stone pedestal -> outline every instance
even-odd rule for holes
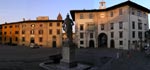
[[[75,60],[75,45],[73,43],[65,42],[62,49],[62,57],[63,57],[60,63],[61,65],[65,67],[70,68],[77,66],[77,64]]]

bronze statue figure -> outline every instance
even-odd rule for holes
[[[68,41],[72,42],[72,36],[73,32],[72,31],[72,27],[74,24],[72,20],[70,19],[69,14],[67,14],[66,19],[64,21],[63,25],[63,29],[66,33]]]

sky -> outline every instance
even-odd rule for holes
[[[98,9],[99,7],[99,2],[102,0],[0,0],[0,24],[7,22],[13,22],[22,21],[24,17],[27,20],[34,20],[37,18],[35,17],[42,16],[49,16],[50,19],[56,19],[59,12],[60,13],[61,13],[63,18],[63,20],[66,16],[68,12],[69,14],[70,10],[74,10],[91,9]],[[150,9],[150,0],[130,0],[145,7],[149,9]],[[106,7],[109,7],[120,3],[123,2],[128,1],[126,0],[104,0],[106,3]],[[150,18],[149,20],[150,23]],[[150,17],[150,15],[148,16]]]

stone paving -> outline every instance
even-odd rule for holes
[[[76,49],[76,58],[78,62],[90,65],[94,66],[93,67],[93,68],[89,70],[149,70],[150,68],[150,58],[146,57],[144,53],[142,52],[137,51],[133,51],[132,50],[130,58],[127,54],[127,51],[113,49],[99,48],[85,48],[87,49],[81,48],[83,49]],[[52,48],[54,49],[45,48],[33,49],[25,47],[19,47],[11,46],[13,47],[0,45],[0,70],[44,70],[43,68],[39,67],[39,64],[48,60],[48,56],[61,53],[61,49],[60,49]],[[117,53],[119,52],[121,56],[117,59]],[[114,59],[109,63],[107,62],[111,59]],[[104,64],[107,63],[109,64]]]
[[[28,47],[24,47],[8,46],[0,45],[0,70],[44,70],[43,68],[39,67],[39,64],[44,61],[47,61],[48,60],[48,56],[55,54],[56,54],[60,53],[60,49],[57,49],[53,48],[55,49],[44,48],[32,49]]]

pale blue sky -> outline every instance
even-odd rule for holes
[[[70,12],[70,10],[87,9],[98,9],[99,7],[99,2],[102,0],[0,0],[0,24],[1,24],[5,22],[11,22],[22,21],[22,18],[29,19],[33,20],[36,19],[37,16],[49,16],[50,19],[56,19],[57,16],[59,12],[62,14],[64,20],[66,14]],[[145,7],[150,9],[150,0],[130,0]],[[106,6],[109,7],[113,5],[115,5],[122,2],[126,1],[128,0],[105,0],[106,2]]]

